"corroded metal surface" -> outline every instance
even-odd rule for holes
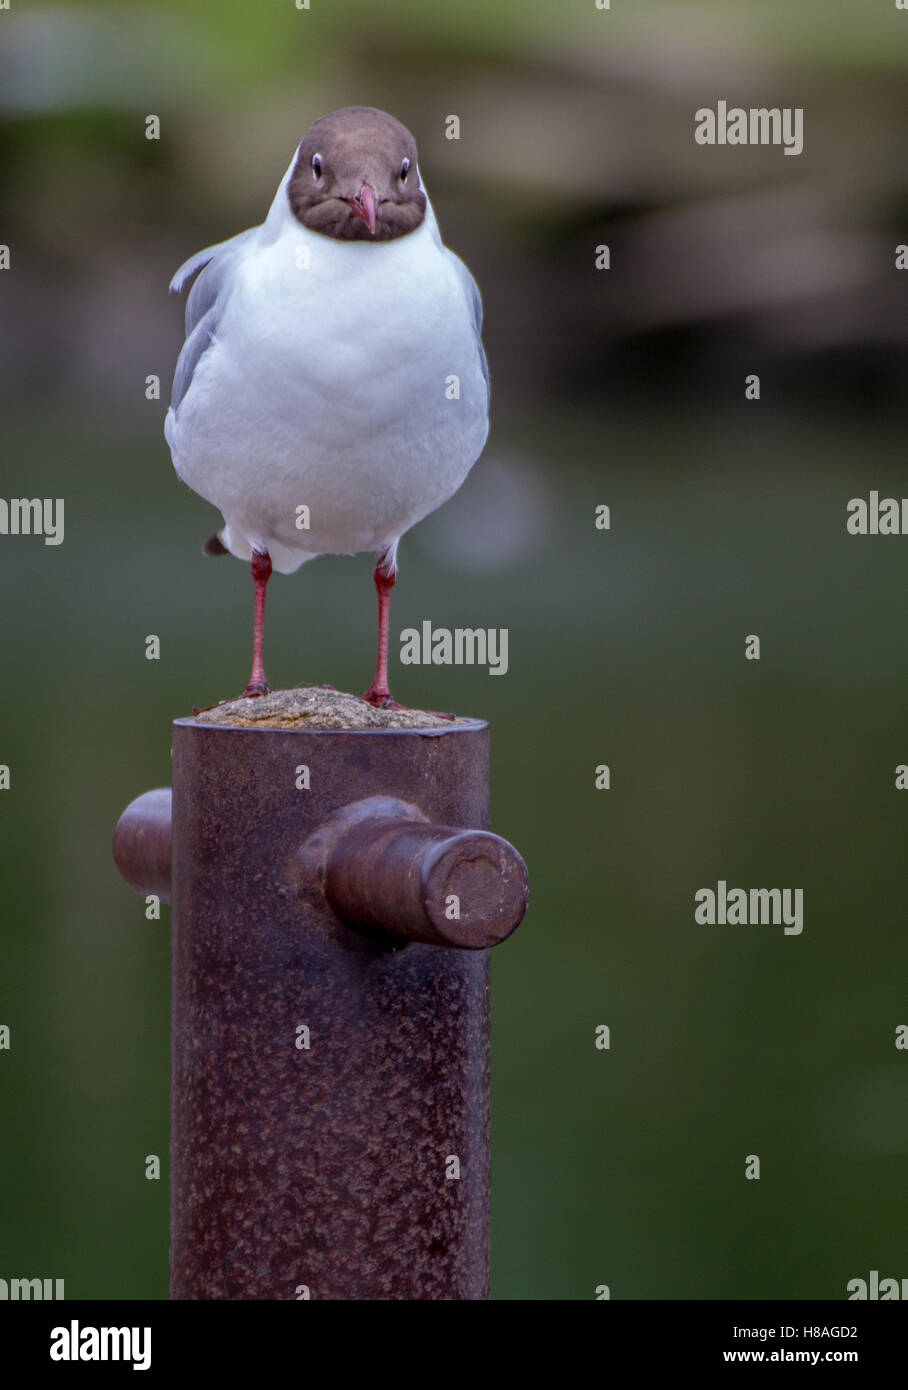
[[[334,812],[376,796],[405,802],[437,826],[485,830],[488,825],[488,730],[480,722],[437,730],[304,731],[204,726],[189,719],[175,722],[173,749],[173,933],[172,1297],[203,1299],[480,1299],[488,1297],[488,952],[370,938],[344,924],[328,906],[319,877],[307,873],[299,851]],[[484,842],[473,882],[488,897],[491,844]],[[443,853],[459,855],[448,829]],[[471,898],[470,873],[464,869],[464,902]],[[442,864],[437,882],[447,887],[452,879]],[[505,918],[516,911],[506,893]]]

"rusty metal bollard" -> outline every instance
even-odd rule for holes
[[[487,1299],[489,1236],[488,949],[512,933],[526,912],[526,865],[511,845],[488,832],[488,727],[479,720],[426,729],[310,730],[213,725],[180,718],[173,727],[173,793],[161,788],[136,799],[122,815],[113,841],[116,863],[133,889],[173,899],[171,1207],[171,1296],[175,1299]]]

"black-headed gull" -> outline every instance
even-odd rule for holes
[[[400,536],[457,491],[480,454],[488,433],[489,379],[481,338],[482,309],[478,288],[462,261],[443,245],[430,203],[421,184],[415,140],[392,116],[369,107],[346,107],[316,121],[297,148],[264,223],[192,256],[175,274],[170,290],[179,292],[200,269],[186,306],[186,339],[178,360],[165,432],[178,476],[221,511],[225,524],[204,550],[250,560],[255,589],[253,668],[245,695],[267,692],[262,651],[266,586],[273,568],[288,574],[320,553],[380,552],[374,576],[380,605],[377,673],[363,699],[392,708],[387,672],[391,591]]]

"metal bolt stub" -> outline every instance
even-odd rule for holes
[[[115,830],[113,842],[114,859],[123,878],[138,894],[156,894],[162,901],[169,902],[171,898],[171,839],[172,793],[170,788],[158,788],[141,795],[130,803],[121,815]]]
[[[528,896],[527,869],[521,857],[507,841],[489,832],[430,824],[416,808],[387,798],[372,798],[343,809],[335,815],[328,836],[321,836],[322,858],[319,874],[329,906],[345,923],[370,934],[379,933],[435,945],[469,949],[485,949],[500,943],[516,929],[525,914]]]

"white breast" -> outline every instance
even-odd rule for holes
[[[431,212],[417,231],[390,243],[342,242],[307,231],[280,205],[281,189],[267,223],[241,250],[219,317],[215,339],[198,364],[189,390],[166,428],[178,474],[222,511],[232,534],[271,551],[279,569],[291,569],[311,554],[382,549],[459,488],[486,440],[488,396],[481,349],[459,262],[442,246]]]

